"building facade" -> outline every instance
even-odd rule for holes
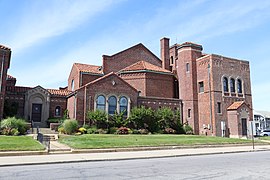
[[[133,107],[142,106],[150,107],[154,109],[165,107],[169,107],[174,110],[180,110],[182,114],[182,123],[191,125],[195,134],[199,134],[229,137],[242,137],[248,135],[249,122],[253,119],[252,110],[252,103],[249,62],[235,59],[213,54],[206,54],[202,52],[203,48],[201,45],[189,42],[171,45],[168,38],[162,38],[160,41],[160,58],[155,55],[141,43],[110,56],[106,54],[102,56],[102,66],[77,63],[73,64],[68,80],[68,85],[66,88],[54,89],[46,89],[40,86],[34,87],[20,87],[16,86],[16,78],[6,75],[9,65],[6,64],[4,70],[5,74],[2,78],[6,81],[0,86],[7,91],[1,94],[1,98],[6,100],[6,104],[11,105],[17,104],[18,108],[16,114],[29,120],[41,121],[40,125],[44,125],[47,119],[53,117],[62,117],[65,109],[69,111],[69,117],[76,119],[82,124],[86,121],[86,113],[90,110],[102,110],[110,114],[123,111],[127,117]],[[7,62],[9,63],[10,55],[5,57]]]

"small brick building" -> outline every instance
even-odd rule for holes
[[[174,110],[179,109],[182,113],[182,122],[193,127],[195,134],[199,134],[232,137],[238,137],[247,136],[247,131],[249,123],[252,119],[252,104],[249,62],[225,57],[219,55],[202,53],[203,49],[201,45],[188,42],[178,44],[170,45],[168,37],[160,40],[160,58],[154,54],[141,43],[110,56],[103,54],[102,66],[74,63],[68,78],[68,85],[66,88],[54,89],[46,89],[40,86],[34,87],[20,87],[16,86],[16,78],[7,74],[11,52],[9,48],[2,46],[0,50],[2,70],[1,77],[0,117],[3,117],[3,107],[4,101],[11,107],[17,106],[16,114],[29,120],[33,120],[41,126],[45,126],[47,118],[58,117],[62,117],[64,110],[68,110],[70,118],[77,119],[82,125],[86,120],[86,111],[99,109],[105,111],[109,114],[113,114],[115,111],[120,112],[124,111],[127,117],[133,107],[142,106],[154,108],[169,107]]]

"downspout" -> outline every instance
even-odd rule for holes
[[[208,64],[208,76],[209,90],[209,101],[210,115],[210,119],[211,131],[212,137],[213,135],[213,126],[212,111],[212,100],[211,89],[210,74],[210,64]]]
[[[86,87],[85,85],[84,92],[84,119],[83,117],[84,123],[83,124],[85,127],[86,115],[86,103],[87,105],[86,101],[87,101],[86,97],[87,99],[86,94]]]

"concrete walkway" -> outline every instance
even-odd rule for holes
[[[171,157],[185,156],[198,155],[208,155],[212,154],[233,153],[249,152],[264,151],[270,151],[270,145],[259,145],[254,147],[256,148],[253,150],[252,146],[246,146],[224,147],[197,148],[173,149],[162,150],[140,151],[117,152],[89,153],[81,153],[59,154],[42,155],[20,156],[8,156],[0,157],[0,167],[8,166],[25,165],[49,164],[56,163],[82,162],[97,161],[119,160],[132,159],[152,158]]]

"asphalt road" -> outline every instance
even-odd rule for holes
[[[186,179],[190,180],[211,179],[222,179],[226,180],[237,179],[249,180],[256,179],[264,180],[265,179],[270,179],[270,151],[263,152],[236,153],[230,154],[208,155],[166,158],[146,159],[111,161],[88,162],[76,163],[55,164],[22,166],[2,167],[0,169],[0,179],[7,180],[11,179],[30,180],[42,180],[55,179],[59,180],[64,179],[69,179],[117,179]]]

